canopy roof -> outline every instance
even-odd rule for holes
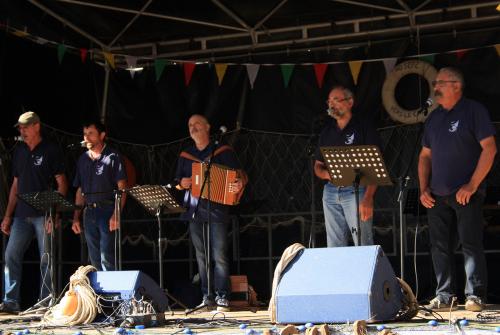
[[[7,24],[47,39],[74,46],[92,49],[107,50],[115,54],[131,55],[146,59],[163,58],[177,60],[242,62],[312,62],[375,57],[400,56],[407,52],[420,53],[440,51],[435,48],[464,48],[498,43],[500,33],[500,14],[496,9],[499,1],[465,0],[278,0],[187,0],[181,1],[159,0],[26,0],[3,0],[0,9],[2,18]]]

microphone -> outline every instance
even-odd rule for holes
[[[331,116],[332,116],[335,110],[333,108],[329,108],[326,110],[328,115]]]
[[[82,147],[85,147],[86,145],[86,141],[82,141],[78,143],[73,143],[66,146],[66,148]]]
[[[227,131],[227,127],[223,125],[221,125],[217,131],[216,131],[214,135],[216,136],[220,136],[224,135]]]
[[[17,136],[9,137],[5,138],[1,138],[2,140],[6,140],[20,142],[24,141],[23,137],[19,135]]]
[[[423,108],[422,106],[421,112],[423,112],[423,115],[426,116],[427,116],[428,112],[428,108],[432,106],[433,104],[434,103],[432,98],[430,96],[424,103]]]

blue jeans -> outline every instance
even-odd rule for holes
[[[323,207],[328,247],[341,247],[349,245],[349,238],[351,235],[356,246],[357,244],[357,236],[353,229],[357,227],[357,214],[356,201],[354,191],[354,187],[337,187],[329,182],[324,186],[323,195]],[[360,222],[361,234],[361,245],[373,245],[372,218],[368,220]],[[365,191],[365,187],[359,187],[359,200],[363,198]]]
[[[3,302],[10,305],[14,308],[19,309],[20,297],[20,289],[22,274],[22,264],[25,253],[35,235],[37,239],[39,252],[41,259],[41,286],[40,298],[43,298],[50,294],[51,284],[50,271],[48,267],[50,246],[44,231],[44,217],[35,217],[21,218],[15,217],[12,222],[10,234],[5,254],[4,281],[4,287],[5,293]]]
[[[114,207],[108,206],[109,207],[87,208],[84,211],[84,231],[91,263],[98,271],[111,271],[115,270],[115,258],[114,247],[115,233],[109,231],[109,220],[113,213]]]
[[[434,196],[436,201],[433,208],[427,209],[433,265],[437,281],[436,294],[442,302],[448,303],[450,299],[456,292],[454,279],[455,275],[454,246],[455,228],[462,247],[466,277],[465,296],[475,296],[485,299],[487,292],[487,275],[486,262],[483,247],[483,227],[482,206],[484,198],[483,194],[475,193],[468,204],[464,206],[456,202],[455,194],[448,196]],[[456,228],[453,227],[456,221]]]
[[[209,296],[208,293],[207,263],[206,255],[208,250],[206,246],[210,245],[210,254],[213,261],[212,265],[213,269],[211,279],[211,286],[218,297],[228,297],[230,293],[229,278],[229,263],[227,255],[227,223],[211,222],[210,227],[210,239],[205,238],[209,234],[205,231],[208,225],[198,221],[190,221],[189,226],[191,239],[196,252],[196,256],[202,288],[202,292],[205,297]]]

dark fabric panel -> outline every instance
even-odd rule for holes
[[[309,133],[318,131],[326,117],[326,99],[330,88],[336,84],[342,84],[352,89],[356,95],[355,113],[371,120],[378,127],[395,124],[386,113],[382,104],[381,91],[386,76],[383,62],[364,62],[356,86],[353,81],[348,63],[329,64],[322,88],[318,86],[312,65],[296,65],[288,87],[285,88],[280,65],[261,65],[253,90],[251,89],[245,65],[230,65],[220,86],[217,81],[215,66],[211,64],[197,64],[189,86],[185,86],[183,66],[167,65],[160,79],[156,81],[154,67],[150,66],[133,78],[124,70],[111,71],[106,119],[109,129],[109,135],[120,140],[136,143],[153,144],[167,142],[188,136],[187,121],[193,113],[206,114],[215,130],[221,125],[226,125],[230,130],[239,125],[251,129],[290,133]],[[3,34],[0,38],[0,97],[3,120],[0,129],[2,137],[17,135],[11,127],[22,110],[34,109],[39,114],[44,122],[62,130],[81,134],[80,124],[86,119],[99,115],[104,81],[104,69],[90,60],[83,65],[78,54],[68,52],[60,66],[57,60],[57,49],[52,46],[44,46]],[[466,95],[485,104],[494,120],[500,120],[499,104],[500,86],[496,83],[500,77],[500,64],[495,48],[484,48],[468,51],[460,61],[454,53],[435,55],[435,67],[456,66],[464,71],[466,82]],[[402,78],[396,89],[396,96],[401,105],[409,109],[417,108],[427,97],[427,83],[416,74]]]
[[[18,134],[12,127],[23,110],[33,110],[39,114],[43,122],[67,131],[81,133],[81,125],[84,119],[92,115],[98,115],[102,97],[103,69],[89,60],[82,65],[79,55],[67,53],[60,66],[57,57],[57,49],[52,46],[41,46],[29,41],[0,34],[0,108],[2,112],[2,121],[0,127],[2,137]]]

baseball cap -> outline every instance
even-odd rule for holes
[[[40,122],[40,118],[39,117],[35,112],[29,111],[20,115],[20,116],[17,123],[13,126],[16,127],[17,127],[20,125],[25,125],[29,124],[38,123]]]

